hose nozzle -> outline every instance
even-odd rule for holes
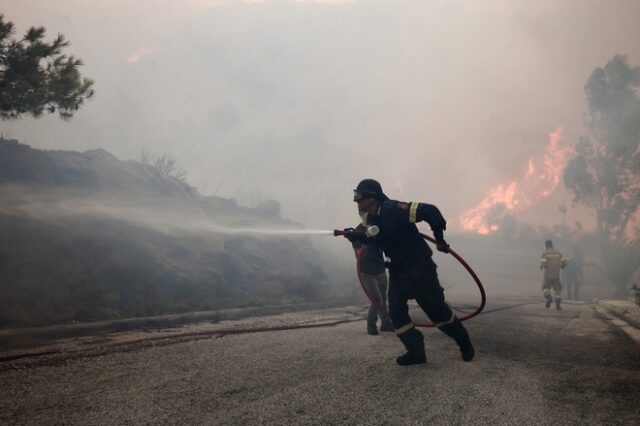
[[[368,227],[366,231],[362,231],[351,228],[346,228],[342,230],[337,229],[333,231],[333,236],[343,236],[352,242],[357,241],[365,242],[368,238],[376,236],[379,232],[379,228],[376,226],[371,226],[373,227]]]
[[[367,234],[365,232],[357,230],[353,228],[346,228],[342,230],[335,229],[333,233],[334,236],[343,236],[348,239],[351,240],[357,239],[358,240],[366,239],[367,238]]]

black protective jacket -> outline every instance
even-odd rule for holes
[[[377,215],[368,216],[368,225],[376,225],[380,228],[380,232],[375,238],[387,257],[391,259],[390,273],[400,278],[405,277],[409,278],[419,276],[424,272],[425,267],[434,265],[431,258],[433,254],[426,241],[421,237],[416,224],[417,222],[426,221],[430,226],[437,241],[443,241],[443,232],[446,228],[446,222],[439,210],[433,205],[418,202],[406,203],[393,200],[382,201]]]

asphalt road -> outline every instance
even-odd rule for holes
[[[486,314],[467,323],[478,357],[472,363],[463,363],[453,342],[433,328],[426,331],[428,365],[399,368],[394,360],[403,350],[395,335],[366,336],[364,320],[331,327],[237,335],[213,338],[171,339],[105,348],[105,342],[123,342],[145,336],[215,328],[308,323],[355,317],[343,308],[256,318],[219,324],[203,324],[171,330],[85,338],[61,343],[59,347],[77,350],[73,355],[60,354],[6,363],[0,371],[0,424],[119,424],[240,424],[362,424],[505,425],[638,424],[640,413],[640,346],[601,316],[589,305],[566,305],[562,311],[544,309],[541,302]],[[493,299],[489,309],[519,302]]]

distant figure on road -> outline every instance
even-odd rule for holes
[[[573,255],[567,261],[567,265],[564,270],[564,274],[567,290],[567,297],[574,300],[579,300],[579,292],[582,282],[583,277],[584,261],[580,249],[576,247]]]
[[[379,316],[381,321],[380,331],[385,332],[392,332],[395,330],[388,316],[387,300],[388,282],[383,255],[383,251],[374,239],[369,239],[364,242],[355,240],[352,244],[358,258],[361,277],[369,295],[376,303],[371,302],[368,312],[367,321],[367,331],[369,335],[378,335],[377,322]],[[366,228],[360,223],[355,230],[359,232],[365,232]],[[377,306],[383,307],[384,312],[380,311]]]
[[[547,240],[545,243],[545,250],[541,256],[540,265],[540,269],[544,271],[544,277],[542,287],[543,294],[546,299],[545,307],[549,308],[553,300],[550,293],[550,289],[553,288],[554,292],[557,310],[561,310],[561,294],[562,288],[560,280],[560,270],[564,268],[567,264],[566,260],[562,254],[562,253],[555,249],[551,240]]]
[[[431,226],[439,251],[449,252],[449,246],[443,238],[446,222],[439,210],[434,205],[416,202],[408,203],[391,200],[384,194],[380,183],[372,179],[365,179],[360,182],[354,192],[354,202],[357,202],[362,222],[368,230],[374,228],[378,231],[367,239],[373,239],[390,259],[389,276],[389,315],[397,335],[408,351],[396,360],[399,365],[423,364],[427,362],[423,334],[417,330],[409,315],[408,299],[415,299],[419,306],[439,329],[457,343],[464,361],[472,361],[475,351],[464,326],[445,302],[444,291],[439,282],[435,263],[432,258],[433,253],[419,232],[416,223],[425,221]],[[359,238],[357,232],[345,237],[355,239]]]

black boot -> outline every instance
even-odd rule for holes
[[[368,323],[367,326],[367,333],[370,335],[379,335],[377,327],[375,323],[371,324],[372,323]]]
[[[397,363],[402,366],[407,366],[415,364],[426,364],[426,355],[424,345],[424,339],[422,333],[414,328],[398,336],[408,351],[403,355],[397,358]]]
[[[561,300],[560,298],[556,298],[556,308],[557,310],[561,310]]]
[[[474,358],[475,352],[474,348],[470,340],[468,333],[462,323],[457,319],[453,323],[444,325],[438,328],[443,332],[456,341],[460,349],[463,360],[467,362],[471,361]]]
[[[546,297],[545,308],[549,308],[552,302],[552,298],[551,295],[548,294],[544,297]]]

